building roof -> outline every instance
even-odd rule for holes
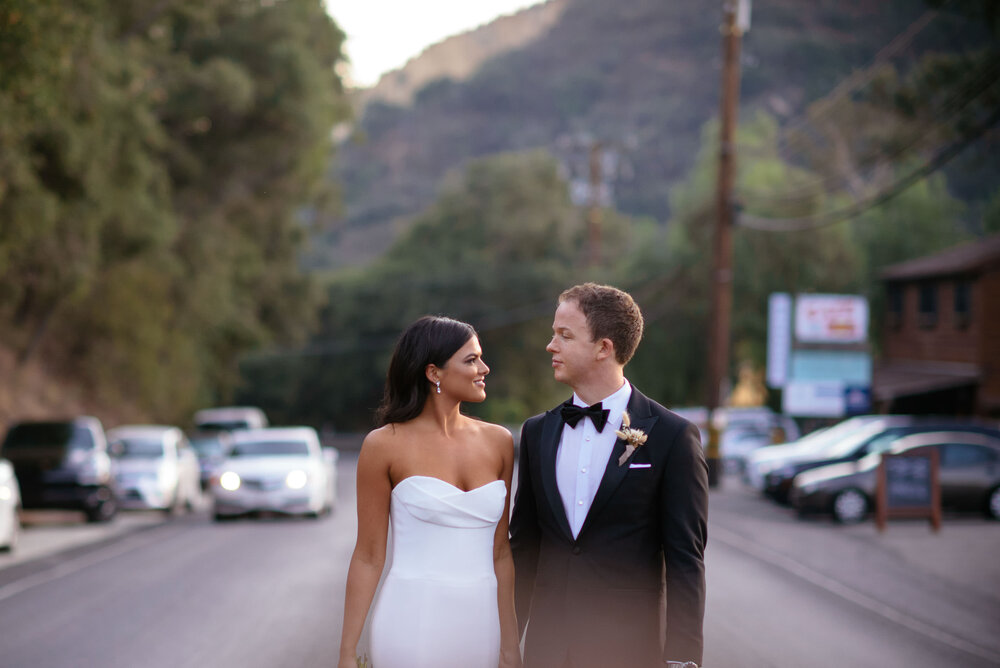
[[[892,265],[883,269],[881,274],[882,280],[900,280],[969,273],[979,270],[988,265],[996,263],[1000,264],[1000,234],[977,240],[931,255]]]
[[[923,394],[935,391],[979,384],[983,372],[976,364],[898,360],[888,360],[877,363],[873,369],[872,388],[872,397],[879,401],[889,400],[904,396]]]

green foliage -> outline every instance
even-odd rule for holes
[[[1000,233],[1000,190],[997,190],[989,200],[985,208],[982,219],[982,228],[985,234],[993,234]]]
[[[691,172],[702,125],[719,112],[721,5],[689,0],[670,2],[573,0],[544,37],[488,61],[467,80],[431,83],[409,107],[368,106],[361,121],[366,142],[345,146],[336,175],[345,185],[346,211],[310,251],[310,265],[332,267],[368,262],[391,244],[389,229],[400,230],[433,201],[443,175],[473,159],[509,150],[551,149],[564,137],[580,130],[609,141],[634,144],[625,157],[632,176],[616,185],[616,206],[628,217],[648,217],[663,222],[675,216],[668,192]],[[751,113],[761,108],[781,115],[785,121],[798,119],[808,105],[828,93],[846,77],[861,74],[881,50],[927,11],[927,4],[910,0],[866,0],[857,2],[770,0],[754,4],[752,26],[744,37],[740,108]],[[892,59],[903,74],[925,53],[955,54],[988,46],[992,37],[983,20],[998,16],[994,0],[935,1],[943,10]],[[961,177],[966,191],[956,194],[967,201],[992,190],[996,174],[981,169]],[[367,242],[368,253],[347,254],[337,247],[346,229]],[[871,156],[884,147],[871,143]],[[950,185],[959,176],[949,170]]]
[[[271,340],[303,339],[321,295],[296,267],[302,239],[301,209],[329,198],[324,178],[331,154],[329,130],[348,113],[344,94],[333,70],[340,58],[343,37],[318,0],[250,4],[237,0],[121,3],[99,0],[68,4],[52,0],[10,1],[0,10],[0,230],[0,335],[25,358],[41,352],[64,373],[75,373],[108,400],[124,398],[163,419],[183,419],[197,405],[227,395],[236,380],[234,360],[242,351]]]
[[[319,425],[329,420],[340,429],[364,429],[371,426],[371,415],[381,396],[384,375],[394,341],[405,326],[425,313],[448,315],[470,322],[477,327],[490,369],[489,400],[465,408],[490,420],[515,423],[553,402],[566,391],[553,382],[545,348],[557,295],[580,276],[572,268],[582,263],[584,249],[579,212],[572,206],[554,161],[543,153],[503,155],[471,163],[463,173],[452,176],[437,200],[383,258],[367,268],[343,274],[332,283],[317,337],[301,359],[287,357],[253,360],[244,366],[257,378],[286,379],[286,389],[271,393],[257,381],[239,397],[263,405],[272,413],[294,415],[295,419]],[[623,252],[628,242],[621,220],[610,215],[605,222],[609,254]]]

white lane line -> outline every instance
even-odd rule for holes
[[[106,547],[60,564],[52,568],[12,582],[0,587],[0,601],[4,600],[37,586],[51,582],[94,565],[163,539],[155,535],[160,532],[144,532],[143,534],[129,538]]]
[[[1000,665],[1000,655],[992,650],[951,634],[864,594],[801,564],[781,553],[754,542],[734,532],[716,526],[711,528],[711,539],[716,539],[732,548],[742,551],[770,564],[778,567],[831,593],[864,608],[893,622],[952,647]]]

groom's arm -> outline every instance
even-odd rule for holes
[[[703,652],[703,622],[705,603],[705,584],[704,551],[707,539],[708,475],[707,465],[697,429],[686,421],[676,428],[676,434],[669,448],[665,465],[665,474],[660,494],[661,537],[666,565],[666,588],[667,594],[666,631],[663,658],[670,661],[693,661],[701,665]]]
[[[515,607],[518,624],[518,636],[522,637],[530,608],[537,568],[540,539],[536,501],[531,476],[532,445],[529,435],[529,421],[523,425],[519,442],[517,473],[517,487],[510,524],[510,541],[515,571]]]

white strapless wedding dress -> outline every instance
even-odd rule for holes
[[[376,600],[371,621],[371,658],[374,668],[496,668],[499,662],[500,634],[496,579],[493,562],[494,534],[505,505],[506,487],[502,479],[465,492],[442,479],[426,476],[411,476],[399,482],[392,491],[390,511],[391,531],[391,566]]]

